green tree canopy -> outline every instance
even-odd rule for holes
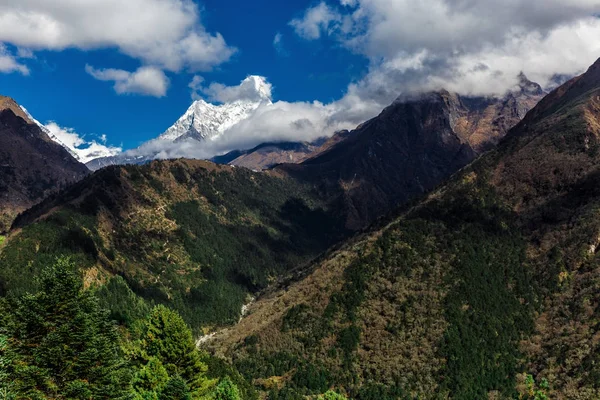
[[[224,377],[221,381],[217,386],[215,396],[215,400],[241,400],[240,392],[238,388],[232,381],[229,377]]]
[[[320,396],[319,396],[318,400],[347,400],[347,398],[346,397],[331,390],[324,394]]]
[[[100,307],[98,301],[90,292],[83,290],[82,280],[74,271],[74,267],[68,258],[59,258],[54,265],[46,268],[41,272],[38,282],[40,290],[35,294],[27,294],[19,298],[9,300],[6,331],[14,344],[15,358],[14,381],[21,398],[33,398],[112,399],[124,396],[129,388],[130,375],[120,351],[118,334],[115,325],[109,320],[107,312]]]
[[[170,377],[179,376],[185,381],[191,391],[196,392],[204,390],[210,385],[206,377],[207,367],[202,361],[189,327],[178,313],[162,305],[153,308],[146,322],[140,345],[142,357],[147,363],[153,358],[160,361]]]
[[[159,400],[191,400],[192,398],[190,390],[184,379],[177,375],[169,380],[166,385],[164,389],[159,396]]]

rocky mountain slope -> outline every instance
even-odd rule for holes
[[[339,387],[356,399],[487,399],[521,398],[594,399],[600,398],[600,324],[600,259],[598,255],[600,227],[600,151],[600,60],[583,75],[572,80],[549,94],[511,131],[496,150],[492,150],[461,171],[418,204],[332,251],[288,281],[284,281],[256,301],[239,324],[215,336],[207,345],[216,353],[229,358],[271,398],[288,398],[316,393],[324,387]],[[409,106],[403,105],[392,115],[402,115],[408,109],[428,116],[420,102]],[[436,104],[445,104],[441,97]]]
[[[0,168],[2,172],[0,176],[0,232],[6,231],[17,214],[61,188],[84,177],[89,171],[84,165],[80,163],[65,149],[50,138],[12,98],[0,96]]]
[[[413,95],[404,95],[400,97],[377,117],[363,124],[354,131],[335,136],[323,149],[298,165],[289,164],[276,167],[277,170],[295,177],[318,184],[326,195],[344,197],[343,205],[349,228],[356,229],[366,226],[374,220],[392,210],[399,204],[403,204],[426,193],[459,169],[475,159],[481,153],[494,147],[510,128],[518,123],[529,109],[541,99],[544,93],[540,86],[521,76],[519,89],[509,92],[504,98],[471,98],[444,91]]]

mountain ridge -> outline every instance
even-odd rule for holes
[[[348,227],[352,229],[363,228],[398,205],[408,202],[432,189],[449,176],[472,161],[480,154],[495,147],[511,127],[517,124],[529,109],[538,102],[543,93],[540,86],[522,77],[519,89],[510,92],[502,98],[475,98],[463,97],[445,90],[432,92],[402,95],[378,116],[362,124],[354,131],[345,134],[342,140],[336,140],[321,151],[299,164],[285,164],[276,166],[274,170],[318,184],[326,195],[342,197],[343,206],[348,216]]]
[[[337,248],[298,275],[301,279],[285,281],[252,304],[240,324],[220,332],[205,344],[213,351],[228,358],[267,393],[274,393],[272,382],[282,382],[276,389],[290,396],[324,386],[341,388],[356,399],[437,398],[527,398],[534,389],[552,398],[595,399],[600,395],[598,353],[599,286],[597,277],[600,266],[598,256],[600,224],[598,219],[600,166],[600,60],[581,76],[553,91],[504,137],[499,146],[467,166],[409,210],[401,210],[386,222]],[[306,379],[307,367],[312,378]]]
[[[62,146],[58,144],[47,135],[13,99],[5,97],[0,97],[0,162],[3,172],[0,176],[0,232],[6,231],[18,213],[23,211],[59,189],[84,177],[89,171],[84,165],[80,163]]]

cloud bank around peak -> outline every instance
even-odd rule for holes
[[[230,127],[217,137],[200,142],[192,139],[179,141],[162,140],[158,139],[147,142],[138,148],[127,151],[124,155],[133,157],[153,155],[161,159],[182,157],[206,159],[232,151],[249,149],[266,142],[284,142],[311,141],[331,135],[342,129],[351,129],[381,111],[379,103],[358,98],[354,92],[350,92],[341,100],[327,104],[318,101],[306,102],[271,101],[272,86],[265,77],[249,76],[237,85],[229,86],[219,83],[203,86],[204,80],[196,75],[189,85],[193,92],[193,97],[217,103],[234,103],[238,101],[250,101],[256,103],[256,107],[247,118]]]

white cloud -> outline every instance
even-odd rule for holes
[[[270,101],[272,97],[272,86],[265,77],[255,75],[251,75],[241,81],[239,85],[229,86],[219,83],[214,82],[207,86],[203,86],[204,81],[203,77],[195,76],[189,86],[193,91],[192,98],[205,98],[210,102],[223,103],[229,103],[241,100],[254,101],[261,101],[263,100]]]
[[[581,72],[600,56],[600,19],[593,16],[600,7],[600,0],[508,0],[500,2],[493,0],[362,0],[339,0],[338,6],[322,3],[307,10],[303,19],[290,22],[300,37],[316,40],[322,34],[327,34],[352,51],[365,56],[370,60],[370,72],[362,81],[349,87],[349,92],[355,91],[367,99],[376,98],[389,102],[402,91],[446,88],[469,94],[501,94],[515,84],[518,72],[522,71],[542,84],[547,84],[555,73],[573,75]]]
[[[265,142],[310,141],[326,136],[330,136],[337,131],[343,129],[350,129],[382,110],[377,102],[359,99],[355,93],[350,93],[341,100],[327,104],[319,102],[290,102],[282,101],[270,102],[272,85],[262,76],[249,76],[238,85],[230,86],[214,83],[206,87],[202,86],[204,80],[196,75],[189,86],[200,95],[209,97],[213,101],[230,103],[239,100],[247,100],[260,102],[249,117],[230,127],[217,137],[201,142],[192,139],[185,141],[154,140],[144,144],[139,148],[126,152],[125,155],[132,157],[154,155],[158,158],[175,158],[179,157],[200,158],[208,158],[237,149],[248,149]]]
[[[69,149],[72,153],[76,155],[80,162],[86,163],[96,158],[103,157],[114,156],[122,152],[121,147],[106,146],[106,136],[102,135],[98,138],[100,143],[96,140],[86,140],[85,137],[77,133],[74,129],[62,127],[55,122],[51,121],[44,126],[55,139]]]
[[[138,94],[159,97],[165,96],[169,86],[169,80],[162,70],[152,67],[141,67],[134,72],[117,69],[96,69],[90,65],[86,65],[85,69],[87,73],[96,79],[103,81],[115,81],[114,88],[118,94]]]
[[[84,50],[104,48],[115,48],[124,54],[140,60],[145,64],[172,71],[189,70],[208,70],[230,59],[236,50],[228,45],[219,33],[208,33],[202,23],[198,6],[191,0],[3,0],[0,4],[0,42],[34,50],[60,50],[75,48]]]
[[[0,45],[0,73],[7,73],[18,72],[24,75],[29,75],[30,72],[27,66],[23,65],[18,62],[16,57],[11,54],[1,42]]]
[[[201,91],[203,83],[204,83],[204,78],[200,76],[196,75],[195,75],[192,80],[189,84],[188,86],[191,90],[191,96],[194,101],[198,100],[202,98],[200,94],[198,93]]]
[[[329,33],[333,30],[336,25],[341,22],[341,15],[334,9],[329,6],[324,2],[322,2],[317,5],[306,10],[302,18],[293,19],[289,24],[293,27],[295,31],[299,36],[308,40],[320,39],[322,32]]]

